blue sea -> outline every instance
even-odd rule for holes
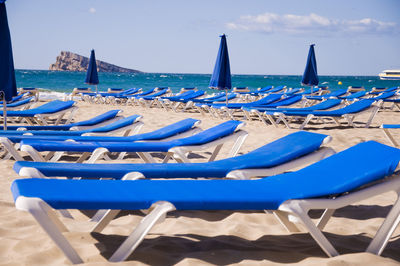
[[[100,72],[99,75],[100,84],[98,86],[99,91],[107,90],[107,88],[124,88],[124,89],[136,87],[145,89],[149,89],[155,87],[170,87],[174,93],[185,87],[196,87],[210,92],[214,92],[208,88],[211,74],[190,74],[168,73],[141,73],[137,74],[127,73],[108,73]],[[33,87],[51,91],[62,92],[71,92],[74,87],[89,87],[84,82],[86,75],[84,72],[65,72],[41,70],[16,70],[16,79],[18,87]],[[250,89],[254,89],[271,85],[273,86],[284,85],[288,87],[301,87],[301,76],[291,75],[232,75],[232,87],[247,87]],[[367,90],[376,87],[387,87],[400,86],[400,81],[381,80],[376,76],[319,76],[320,82],[319,86],[327,86],[332,90],[343,88],[350,86],[364,86]]]

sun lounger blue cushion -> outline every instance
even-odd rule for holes
[[[153,100],[157,97],[159,97],[167,93],[168,91],[168,89],[162,89],[149,96],[138,97],[145,100]]]
[[[32,117],[38,114],[46,114],[53,113],[68,109],[69,108],[73,106],[75,102],[73,101],[65,101],[55,100],[48,103],[42,105],[38,107],[26,110],[12,111],[7,111],[7,116],[11,117]],[[0,111],[0,115],[3,115],[3,111]]]
[[[366,95],[366,91],[360,91],[356,92],[351,94],[352,95],[344,96],[337,96],[339,97],[337,98],[350,100],[362,97]]]
[[[242,122],[231,120],[210,128],[192,136],[184,138],[167,141],[151,142],[153,141],[143,142],[74,142],[64,141],[66,142],[58,141],[26,140],[21,140],[21,145],[29,145],[33,147],[38,151],[65,151],[88,152],[92,152],[97,148],[102,147],[106,148],[111,152],[167,152],[170,148],[174,147],[190,145],[199,145],[210,142],[233,133]]]
[[[302,98],[302,96],[300,95],[292,95],[285,98],[272,103],[265,104],[259,105],[255,105],[253,106],[258,106],[273,107],[286,106],[299,102]]]
[[[374,101],[375,100],[364,99],[355,102],[345,107],[339,109],[326,111],[280,111],[286,115],[297,116],[306,116],[310,114],[312,114],[316,116],[330,116],[339,117],[345,114],[356,113],[364,110],[370,107]],[[267,114],[271,114],[273,115],[276,111],[274,112],[266,111]]]
[[[16,107],[26,104],[30,102],[34,99],[34,97],[31,97],[17,101],[13,101],[12,103],[7,104],[7,108]],[[3,106],[4,105],[0,104],[0,108],[3,108]]]
[[[221,178],[226,176],[229,172],[236,170],[249,169],[270,168],[287,162],[312,152],[318,149],[322,145],[323,141],[327,136],[322,134],[314,133],[303,131],[298,131],[261,147],[244,155],[216,161],[204,163],[185,163],[163,164],[157,163],[135,164],[113,164],[110,168],[110,164],[88,164],[66,163],[48,163],[23,161],[19,161],[14,164],[14,170],[18,173],[22,167],[32,167],[37,169],[46,176],[51,177],[58,176],[92,178],[112,178],[117,179],[121,178],[127,173],[136,171],[141,173],[147,178],[179,178],[184,177],[188,178],[207,177]]]
[[[293,173],[288,173],[257,180],[139,180],[131,181],[109,180],[74,180],[52,179],[21,179],[13,181],[11,189],[15,201],[19,196],[40,198],[56,209],[147,209],[154,203],[158,201],[169,201],[179,210],[261,210],[266,209],[275,210],[285,201],[292,199],[315,198],[338,194],[356,189],[361,186],[383,178],[392,174],[400,160],[400,150],[372,141],[357,145]]]
[[[7,103],[12,103],[18,101],[24,97],[25,95],[26,94],[22,94],[12,97],[11,101],[7,101]],[[3,101],[0,101],[0,104],[3,104]]]
[[[400,124],[384,124],[380,127],[384,128],[391,129],[396,129],[400,128]]]
[[[388,98],[392,97],[397,94],[395,93],[397,92],[393,91],[391,92],[384,92],[381,94],[375,97],[374,97],[370,99],[377,100],[384,100]]]
[[[216,95],[215,96],[201,99],[192,99],[188,100],[197,103],[209,103],[225,101],[227,100],[225,99],[228,98],[228,101],[237,97],[237,94],[235,93],[229,93],[227,97],[225,93],[220,93]]]
[[[140,115],[131,115],[133,116],[126,117],[103,126],[97,128],[93,128],[85,130],[68,131],[50,130],[41,130],[19,131],[3,131],[0,136],[4,136],[8,138],[13,142],[18,142],[22,139],[27,137],[31,137],[33,138],[37,136],[40,138],[40,136],[44,136],[40,139],[49,140],[48,136],[79,136],[86,133],[103,133],[108,132],[127,126],[131,125],[133,123],[141,117]],[[32,133],[34,136],[21,136],[26,133]],[[18,135],[23,137],[18,140]]]
[[[11,142],[16,143],[20,142],[23,140],[52,140],[57,141],[72,140],[86,142],[125,142],[159,140],[171,137],[189,130],[193,127],[195,123],[199,122],[199,120],[188,118],[156,130],[149,132],[126,137],[114,136],[69,136],[65,135],[55,136],[24,136],[8,135],[6,136]]]
[[[26,129],[27,130],[68,130],[73,127],[82,126],[92,126],[106,121],[115,118],[116,116],[120,111],[121,110],[111,110],[90,119],[73,123],[72,123],[65,125],[61,125],[39,126],[7,126],[8,130],[6,131],[1,130],[0,135],[4,132],[9,132],[13,130],[17,130],[17,129],[22,127]]]
[[[308,96],[306,96],[307,99],[314,100],[321,100],[332,97],[337,97],[343,95],[347,92],[347,89],[341,89],[334,91],[330,93],[322,95]]]
[[[252,106],[256,106],[268,104],[275,102],[282,98],[283,94],[271,94],[267,96],[262,98],[262,99],[252,102],[248,103],[230,103],[227,105],[223,103],[213,104],[210,106],[214,108],[219,108],[226,107],[232,109],[239,109],[243,107]]]
[[[306,111],[323,110],[331,108],[336,106],[340,104],[342,100],[336,99],[329,99],[325,101],[324,101],[312,106],[301,108],[283,108],[257,107],[247,107],[242,109],[249,111],[253,110],[257,110],[261,112],[269,111],[273,112],[288,111],[286,112],[293,111]]]

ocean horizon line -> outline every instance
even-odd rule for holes
[[[103,72],[99,71],[99,73],[121,74],[132,75],[155,74],[168,74],[175,75],[179,74],[186,75],[210,75],[211,77],[211,73],[199,73],[177,72],[147,72],[143,71],[140,73],[136,73],[114,72]],[[233,76],[284,76],[288,76],[293,77],[302,76],[302,74],[248,74],[236,73],[232,73]],[[17,68],[14,70],[23,71],[43,71],[59,73],[87,73],[84,71],[62,71],[58,70],[38,69],[33,69]],[[335,74],[319,74],[319,77],[378,77],[378,74],[374,75],[355,75]]]

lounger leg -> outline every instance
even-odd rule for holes
[[[397,141],[396,141],[390,132],[389,129],[385,128],[383,128],[383,130],[386,136],[391,142],[395,147],[399,147],[399,145]],[[1,137],[0,139],[1,141]]]
[[[273,123],[275,126],[276,127],[278,128],[278,125],[281,120],[287,128],[290,129],[292,128],[289,123],[285,118],[285,115],[282,113],[280,113],[278,118],[276,122],[275,120]],[[271,120],[273,120],[273,118],[271,115]]]
[[[216,157],[220,151],[223,145],[224,144],[220,144],[216,146],[213,152],[208,161],[209,162],[214,161]],[[229,156],[227,157],[231,157],[233,156]]]
[[[156,207],[144,218],[143,218],[141,222],[138,226],[122,244],[112,256],[109,260],[111,262],[120,262],[125,260],[136,248],[142,241],[146,235],[152,228],[156,223],[164,220],[167,213],[171,211],[175,210],[175,208],[171,203],[167,202],[158,202],[152,205]]]
[[[146,163],[156,163],[155,159],[149,154],[151,153],[143,152],[137,152],[138,156]]]
[[[288,232],[299,232],[301,231],[294,223],[290,222],[288,218],[288,214],[285,212],[277,210],[272,212],[275,217]],[[266,212],[268,213],[267,210]]]
[[[372,112],[371,110],[371,114],[367,122],[366,123],[365,127],[368,128],[372,122],[373,118],[375,117],[379,110],[380,109],[379,106],[374,106]]]
[[[317,224],[317,226],[321,231],[325,227],[327,223],[332,216],[335,211],[335,209],[326,209],[320,218]]]
[[[304,209],[301,206],[296,204],[297,205],[290,206],[291,211],[297,215],[300,219],[305,227],[324,252],[330,257],[338,256],[339,254],[329,241],[317,227],[310,218],[307,213],[309,211]]]
[[[304,128],[308,123],[314,116],[315,115],[309,114],[304,121],[302,125],[301,125],[299,129],[301,130],[305,129]]]
[[[62,223],[57,217],[53,209],[40,199],[36,198],[31,198],[19,197],[16,201],[16,209],[22,210],[30,212],[32,215],[43,229],[50,237],[66,256],[73,264],[83,263],[83,261],[68,241],[62,234],[63,231],[67,231],[66,227]]]
[[[109,152],[109,150],[105,148],[101,147],[103,148],[99,148],[95,149],[90,157],[87,161],[87,163],[93,163],[99,159],[101,159],[105,154]],[[84,156],[83,154],[82,157]]]
[[[236,140],[230,151],[228,155],[228,157],[232,157],[236,156],[238,152],[248,135],[248,133],[243,131],[241,131],[237,133],[239,135]],[[211,157],[210,160],[208,161],[211,161]]]
[[[366,251],[377,255],[381,254],[386,246],[391,236],[398,225],[400,221],[400,204],[399,191],[398,193],[398,197],[391,210],[386,218],[384,222],[381,226],[373,239],[369,245]]]
[[[55,162],[59,160],[64,154],[64,152],[60,151],[58,152],[50,152],[46,155],[44,160],[46,161]]]
[[[27,152],[34,161],[43,162],[45,162],[44,158],[42,157],[38,151],[31,146],[29,145],[22,145],[20,149],[23,151]]]
[[[14,145],[8,138],[4,137],[0,137],[0,142],[3,146],[8,154],[11,154],[14,159],[18,161],[22,161],[24,160],[17,150],[15,149]],[[6,153],[5,155],[7,155]]]

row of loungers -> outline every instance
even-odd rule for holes
[[[299,131],[265,145],[244,155],[206,163],[140,164],[105,165],[101,164],[85,164],[30,162],[15,162],[14,169],[19,175],[33,177],[15,180],[11,187],[17,209],[30,212],[44,230],[72,263],[82,263],[82,259],[63,235],[67,228],[58,218],[54,210],[59,211],[61,215],[72,218],[67,209],[90,210],[98,211],[92,218],[94,232],[101,232],[116,216],[119,210],[134,210],[151,209],[149,213],[108,260],[113,262],[124,261],[144,239],[154,225],[166,218],[167,213],[176,210],[244,210],[248,211],[271,210],[280,222],[291,232],[298,232],[300,223],[328,256],[337,256],[338,252],[322,232],[335,210],[374,196],[391,191],[400,194],[400,178],[394,173],[398,168],[400,160],[400,150],[372,141],[361,143],[336,154],[330,149],[321,147],[329,142],[330,136],[321,134]],[[400,220],[400,202],[396,201],[366,251],[379,255],[383,251]],[[309,218],[308,211],[314,209],[325,209],[317,224]],[[311,163],[312,164],[294,172],[284,173],[289,170]],[[58,177],[68,177],[68,179],[58,179]],[[248,179],[255,176],[262,178]],[[139,178],[145,180],[131,180]]]
[[[68,230],[55,215],[54,210],[58,210],[62,216],[73,218],[67,209],[98,210],[91,220],[94,224],[92,232],[101,232],[117,215],[120,210],[135,210],[150,209],[151,211],[108,260],[115,262],[125,260],[143,240],[153,225],[163,220],[168,212],[175,210],[270,210],[284,227],[292,232],[298,232],[300,223],[311,235],[328,256],[337,256],[338,252],[321,231],[337,209],[389,191],[400,193],[400,178],[394,174],[400,163],[400,150],[372,141],[361,143],[336,154],[327,145],[331,138],[326,135],[302,131],[296,132],[274,141],[244,155],[236,156],[247,135],[243,128],[244,122],[231,120],[203,131],[196,129],[200,121],[193,119],[186,119],[151,132],[118,137],[108,136],[87,136],[87,134],[101,134],[127,124],[139,124],[140,115],[123,118],[117,110],[113,110],[89,120],[74,123],[70,125],[36,126],[26,126],[22,131],[15,127],[10,131],[0,132],[0,136],[14,142],[11,147],[34,147],[38,153],[50,150],[51,156],[40,157],[39,162],[17,161],[13,167],[17,173],[28,178],[14,181],[11,188],[17,208],[31,213],[41,226],[72,263],[79,263],[83,261],[61,232]],[[138,164],[107,164],[78,163],[61,163],[43,162],[44,159],[62,157],[57,152],[70,151],[88,153],[97,149],[106,149],[99,152],[137,152],[146,163]],[[366,251],[380,255],[400,221],[400,206],[397,200]],[[214,147],[214,152],[207,163],[189,163],[187,152]],[[161,152],[168,158],[175,158],[179,163],[168,164],[158,163],[146,153]],[[227,159],[214,160],[222,145],[229,141],[234,142]],[[313,209],[326,209],[316,224],[309,217],[308,212]],[[306,165],[312,164],[294,172],[286,172]],[[181,134],[190,135],[183,138]]]

